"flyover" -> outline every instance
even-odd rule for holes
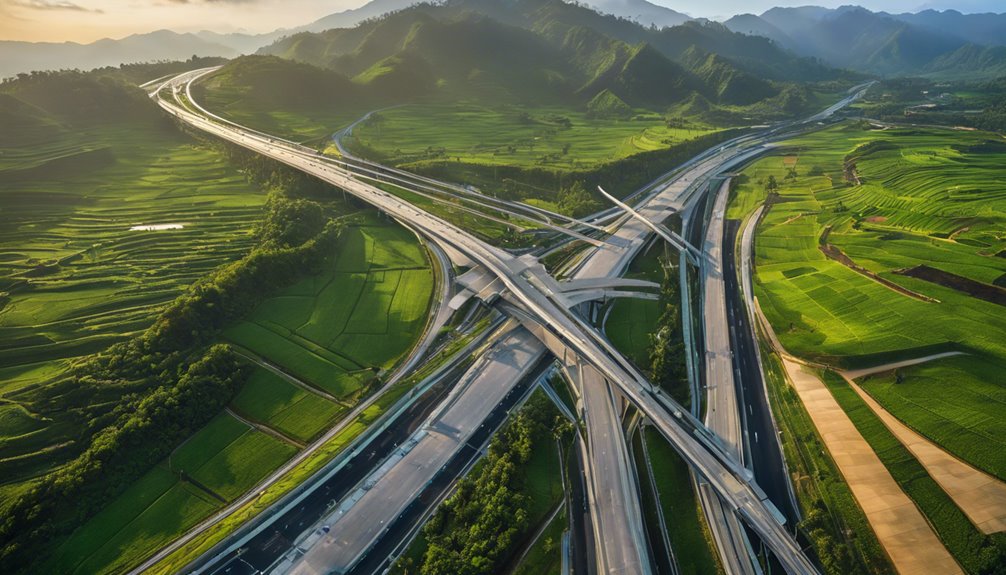
[[[815,572],[814,567],[801,552],[798,546],[776,520],[771,506],[743,468],[702,424],[689,415],[678,418],[671,415],[684,411],[676,403],[660,394],[598,334],[578,317],[564,309],[537,269],[533,269],[507,253],[482,243],[473,237],[389,194],[361,181],[352,173],[331,165],[304,151],[233,126],[223,126],[161,99],[162,107],[192,126],[271,157],[347,190],[413,227],[432,240],[464,254],[498,277],[506,288],[505,297],[542,320],[551,334],[567,348],[597,369],[604,378],[618,386],[621,392],[644,413],[736,512],[742,515],[752,528],[776,554],[789,571],[799,573]],[[741,152],[721,150],[706,160],[716,165],[735,160]],[[623,252],[621,256],[616,254],[611,270],[625,265],[630,258]]]

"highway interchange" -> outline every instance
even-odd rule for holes
[[[458,397],[446,401],[461,401],[480,373],[509,365],[515,370],[503,379],[514,382],[548,349],[561,359],[570,378],[579,382],[588,430],[587,471],[598,573],[650,573],[633,474],[629,472],[619,417],[623,399],[634,405],[664,435],[701,476],[703,487],[721,505],[726,523],[745,524],[790,573],[816,573],[816,569],[781,522],[779,512],[759,488],[746,464],[742,437],[731,369],[718,364],[730,355],[730,333],[719,297],[704,337],[713,362],[709,387],[717,415],[707,420],[708,428],[666,395],[660,393],[580,315],[562,287],[533,258],[516,256],[484,243],[468,233],[367,183],[367,174],[356,173],[351,165],[325,158],[311,150],[196,112],[173,96],[213,69],[184,74],[162,84],[153,94],[164,109],[191,126],[290,165],[341,188],[393,216],[454,257],[499,281],[502,296],[523,326],[498,339],[495,347],[465,380]],[[764,137],[748,136],[710,151],[646,192],[637,204],[642,218],[620,217],[607,227],[608,237],[591,241],[597,247],[579,266],[572,279],[618,277],[652,234],[652,225],[685,208],[710,185],[712,177],[745,163],[761,152]],[[373,546],[379,533],[372,528],[344,531],[335,520],[327,534],[288,567],[295,573],[346,572]],[[410,450],[429,436],[454,437],[423,456],[426,465],[456,451],[467,430],[486,417],[490,402],[468,412],[472,419],[437,430],[438,417],[450,413],[439,408]],[[412,451],[400,452],[381,463],[364,490],[357,490],[355,504],[341,503],[335,514],[366,513],[368,501],[391,495],[378,487],[382,478],[401,472]],[[397,504],[370,506],[383,513],[407,508],[418,495],[418,488],[399,481]],[[578,232],[563,231],[582,239],[600,225],[578,225]],[[722,271],[704,259],[703,269],[722,283]],[[707,256],[719,257],[711,250],[704,250]]]

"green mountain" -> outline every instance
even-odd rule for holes
[[[755,76],[742,71],[718,54],[708,53],[694,46],[684,53],[684,60],[689,70],[709,86],[715,89],[714,98],[718,102],[741,105],[748,105],[778,95],[780,90],[770,83]]]
[[[710,88],[679,65],[662,56],[659,52],[646,43],[633,47],[622,45],[613,47],[614,57],[608,58],[608,66],[599,69],[598,74],[578,91],[583,94],[590,95],[608,92],[618,96],[623,101],[637,107],[662,108],[686,98],[695,91],[706,91]]]
[[[210,81],[210,85],[223,85],[242,88],[241,97],[254,107],[338,105],[356,101],[365,96],[361,88],[342,75],[328,70],[320,70],[316,67],[271,56],[248,56],[233,60],[222,68]]]
[[[66,129],[56,120],[43,110],[6,93],[0,92],[0,125],[5,126],[0,132],[0,148],[12,148],[18,146],[34,145],[41,142],[50,141],[65,133]]]
[[[940,12],[928,10],[914,14],[898,14],[876,13],[857,6],[844,6],[836,9],[814,7],[774,8],[758,16],[747,14],[732,18],[724,24],[732,30],[753,36],[760,36],[797,53],[819,59],[832,65],[868,73],[892,76],[917,74],[952,79],[989,78],[1003,73],[1001,52],[993,47],[1006,44],[1006,14],[964,14],[951,10]]]
[[[584,107],[605,90],[627,106],[663,111],[698,95],[714,105],[747,106],[781,94],[781,82],[794,75],[814,79],[836,79],[843,74],[785,52],[766,39],[737,34],[720,25],[691,22],[661,31],[558,0],[449,0],[441,5],[422,4],[361,23],[357,27],[291,35],[263,48],[260,52],[326,68],[352,80],[356,86],[368,89],[373,98],[399,102],[421,99],[477,99],[484,102],[551,103]],[[759,78],[779,78],[776,82]]]
[[[85,73],[74,71],[28,73],[0,85],[0,92],[42,111],[53,120],[72,126],[86,126],[105,123],[137,120],[162,121],[163,117],[158,107],[149,99],[144,91],[118,78],[99,73]]]
[[[924,70],[926,74],[945,79],[971,79],[1006,76],[1006,46],[981,46],[974,44],[966,44],[957,50],[940,56],[929,63]]]

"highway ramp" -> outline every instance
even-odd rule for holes
[[[289,572],[296,575],[319,575],[331,573],[347,573],[381,536],[385,530],[412,502],[464,445],[492,411],[545,354],[545,347],[526,330],[518,327],[511,332],[488,354],[468,370],[456,387],[420,429],[369,476],[323,522],[330,530],[315,542]]]

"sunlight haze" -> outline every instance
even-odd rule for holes
[[[0,0],[0,40],[60,42],[68,41],[86,43],[105,38],[116,38],[163,29],[185,32],[208,30],[224,33],[235,32],[262,33],[306,24],[328,14],[358,7],[366,2],[362,0],[158,0],[151,2],[139,2],[135,0]],[[724,19],[739,13],[760,13],[774,6],[797,6],[810,4],[832,7],[855,3],[847,0],[814,1],[732,0],[653,0],[656,3],[696,17]],[[891,12],[914,11],[925,8],[956,9],[963,11],[986,11],[995,3],[988,0],[943,1],[939,0],[864,0],[858,3],[866,8]]]

